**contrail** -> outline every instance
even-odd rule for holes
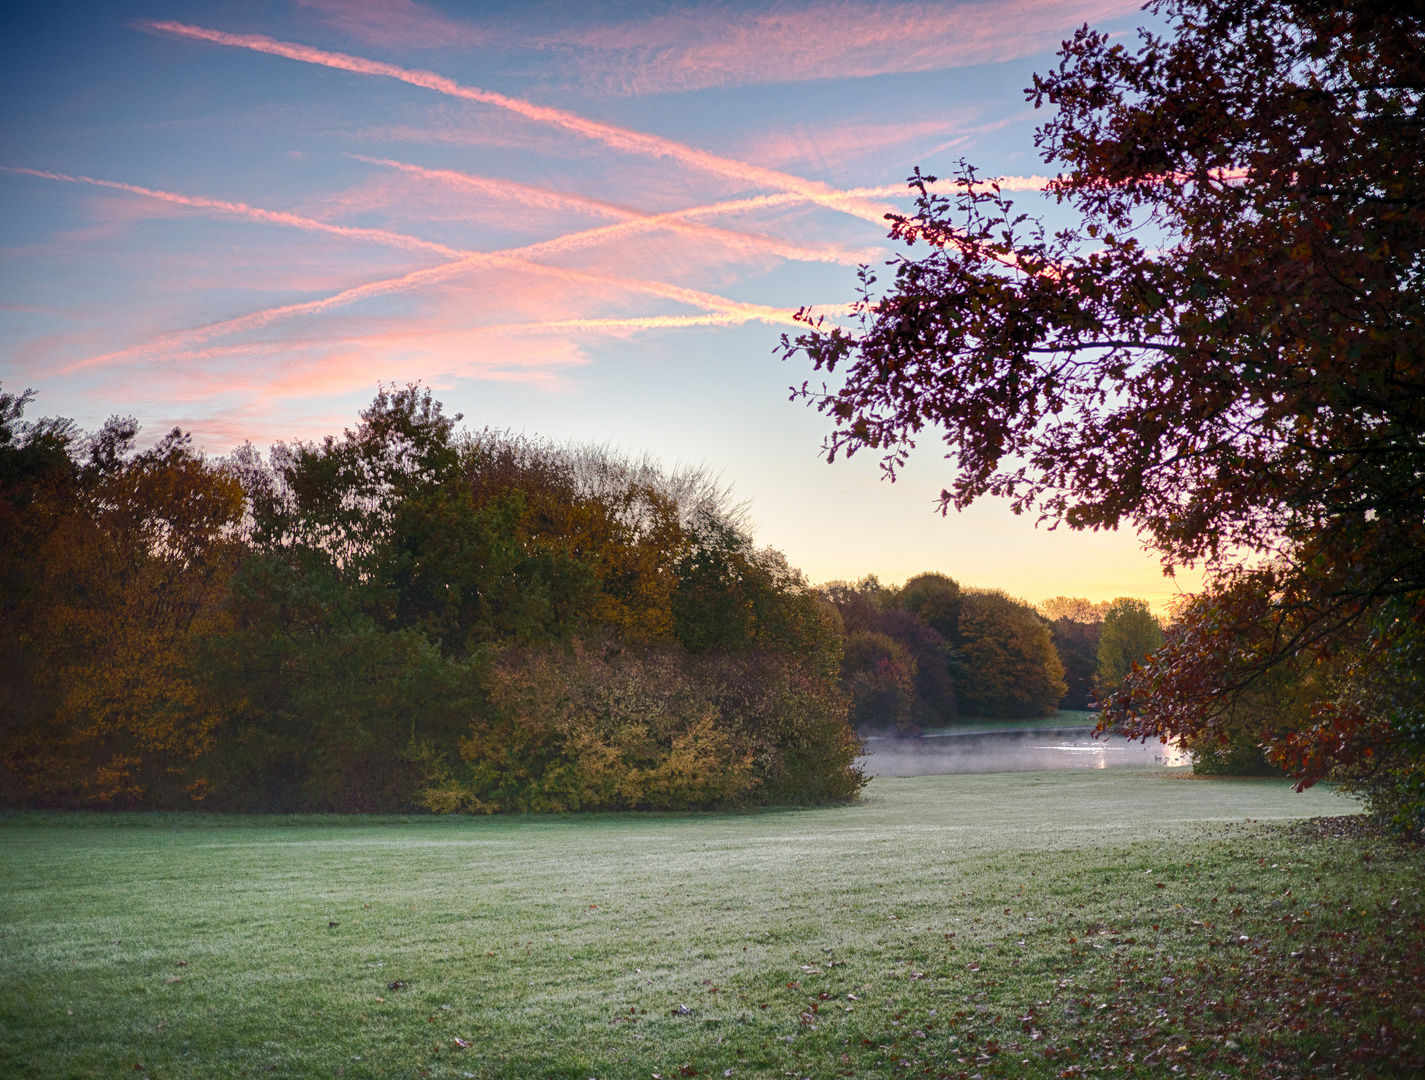
[[[343,290],[328,297],[274,307],[197,327],[161,335],[150,343],[87,358],[63,369],[68,372],[103,364],[180,342],[197,342],[259,328],[282,320],[317,314],[370,299],[436,283],[479,268],[505,267],[629,289],[715,310],[746,314],[742,321],[764,321],[794,326],[793,308],[775,309],[759,305],[746,305],[719,296],[663,283],[629,278],[616,278],[546,265],[533,261],[539,257],[570,252],[624,236],[668,227],[671,214],[650,216],[575,232],[520,247],[487,252],[463,251],[442,245],[433,245],[452,261]],[[241,204],[185,196],[119,183],[30,170],[10,169],[36,176],[96,184],[190,206],[236,210],[265,221],[395,242],[405,246],[431,246],[429,242],[384,230],[350,229],[280,212],[264,211]],[[817,254],[796,249],[800,255]]]
[[[740,325],[750,321],[758,321],[754,316],[734,311],[693,315],[636,316],[581,319],[576,318],[529,323],[496,325],[479,328],[483,331],[518,332],[541,332],[553,330],[670,329],[700,326],[717,326]],[[775,321],[781,323],[789,321],[780,319]]]
[[[320,299],[270,308],[214,323],[162,335],[147,344],[87,358],[65,367],[65,373],[103,364],[182,342],[198,342],[262,327],[281,320],[309,315],[439,282],[480,267],[504,266],[619,287],[712,308],[723,322],[761,321],[794,326],[793,310],[747,305],[711,294],[638,279],[620,279],[547,266],[531,261],[539,256],[571,251],[626,235],[668,226],[678,220],[816,201],[799,192],[727,201],[629,220],[572,233],[521,247],[491,252],[464,251],[392,231],[335,225],[292,214],[197,196],[188,196],[119,182],[1,165],[0,170],[59,181],[91,184],[197,208],[214,209],[276,224],[387,243],[410,249],[431,251],[448,257],[451,261],[396,277],[359,285]],[[841,192],[847,196],[905,194],[902,185],[884,185]],[[1047,180],[1032,178],[1000,178],[1002,188],[1017,181],[1026,189],[1040,189]],[[647,318],[676,321],[636,323],[644,327],[694,325],[673,315]],[[443,179],[475,179],[466,174],[408,166],[413,170],[436,173]],[[799,256],[815,255],[807,249],[784,245]],[[595,320],[581,320],[580,326],[616,325]],[[365,158],[400,168],[406,163]],[[843,311],[846,305],[818,306],[830,311]],[[637,213],[606,204],[611,211]],[[626,320],[616,320],[617,325],[636,325]],[[747,234],[729,233],[748,240]]]
[[[429,251],[451,259],[469,254],[442,244],[386,230],[336,225],[290,213],[257,208],[244,203],[235,203],[198,196],[189,196],[108,180],[16,167],[0,166],[0,171],[65,182],[85,184],[117,190],[187,207],[216,210],[255,220],[311,231],[318,231],[350,238],[369,240],[413,250]]]
[[[849,198],[830,185],[707,152],[667,138],[588,119],[576,113],[461,84],[433,72],[408,69],[395,65],[252,34],[233,34],[169,20],[141,22],[136,25],[197,40],[246,49],[299,61],[358,73],[392,78],[454,97],[506,109],[535,122],[556,127],[626,152],[670,160],[733,180],[805,195],[811,202],[880,224],[886,208],[870,206],[855,198]]]
[[[1,165],[0,171],[65,182],[89,184],[192,208],[216,210],[258,221],[377,242],[413,250],[430,251],[450,259],[461,260],[486,253],[461,249],[388,230],[337,225],[286,212],[276,211],[200,196],[192,196],[109,180]],[[618,224],[573,232],[508,252],[532,257],[596,245],[625,234],[666,229],[689,229],[678,219],[739,208],[731,203],[658,214],[645,214],[608,204],[610,217],[616,214],[623,219]],[[691,231],[719,239],[734,246],[770,251],[790,260],[856,265],[870,252],[849,252],[835,247],[798,245],[765,235],[695,226]],[[445,170],[432,170],[387,159],[357,159],[428,175],[449,182],[468,180],[478,182],[488,179]],[[520,187],[512,182],[488,181],[502,190]],[[578,196],[567,196],[566,201],[573,203]]]
[[[830,263],[840,265],[858,265],[879,254],[876,250],[849,251],[835,246],[796,244],[768,235],[689,224],[687,219],[731,213],[767,205],[756,200],[737,200],[651,214],[599,200],[585,200],[579,196],[536,187],[527,195],[517,190],[523,185],[445,169],[431,169],[397,160],[369,158],[351,155],[358,160],[389,167],[455,186],[469,186],[493,195],[508,197],[536,205],[551,206],[558,200],[570,207],[583,208],[621,219],[621,224],[567,234],[580,247],[618,235],[620,230],[639,232],[662,229],[692,233],[720,240],[732,246],[770,252],[794,261]],[[807,198],[801,195],[785,196],[787,203],[805,203]]]
[[[206,341],[217,337],[258,329],[281,320],[322,313],[368,299],[403,292],[422,285],[434,284],[474,269],[500,267],[530,271],[575,282],[620,288],[705,307],[727,315],[739,315],[738,322],[758,321],[784,325],[797,325],[794,309],[755,305],[662,282],[613,277],[532,262],[526,253],[555,241],[523,248],[476,254],[397,277],[368,283],[315,300],[278,306],[193,328],[167,333],[146,344],[87,358],[62,369],[67,373],[146,353],[169,346]],[[845,305],[835,305],[826,310],[842,311]]]
[[[387,158],[377,158],[356,154],[347,154],[350,158],[367,163],[384,166],[455,186],[466,187],[488,195],[551,210],[575,210],[621,220],[638,215],[638,211],[621,205],[580,195],[534,185],[445,169],[435,169]]]

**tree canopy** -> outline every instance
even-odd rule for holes
[[[1141,666],[1163,643],[1164,637],[1160,623],[1144,601],[1132,598],[1118,598],[1109,604],[1101,622],[1097,650],[1096,686],[1100,700],[1116,692],[1136,666]]]
[[[917,211],[892,220],[892,236],[926,253],[896,259],[893,284],[881,294],[865,269],[857,320],[849,328],[813,321],[783,349],[840,378],[839,385],[801,388],[833,422],[828,456],[876,451],[892,477],[926,431],[942,436],[956,473],[941,495],[942,509],[961,508],[987,493],[1007,497],[1015,510],[1078,529],[1137,528],[1170,567],[1202,561],[1221,573],[1212,588],[1222,597],[1265,595],[1265,607],[1219,607],[1217,622],[1253,644],[1192,689],[1179,679],[1172,713],[1153,705],[1168,698],[1140,679],[1115,712],[1136,734],[1171,732],[1223,709],[1238,690],[1305,651],[1323,655],[1363,638],[1387,603],[1392,625],[1419,626],[1425,589],[1425,139],[1420,108],[1425,86],[1423,5],[1375,0],[1160,0],[1149,7],[1172,26],[1168,36],[1140,30],[1136,47],[1086,26],[1062,46],[1058,69],[1035,77],[1028,100],[1052,110],[1035,141],[1057,174],[1047,191],[1074,219],[1052,233],[969,166],[945,189],[916,170]],[[1308,783],[1330,765],[1330,753],[1296,771]]]
[[[224,460],[206,457],[179,431],[140,451],[135,422],[119,418],[87,436],[66,420],[23,420],[31,395],[0,395],[0,801],[25,805],[358,811],[667,808],[850,797],[865,779],[854,764],[860,749],[838,686],[842,639],[822,600],[777,551],[755,548],[725,490],[700,470],[663,471],[655,463],[488,430],[463,432],[426,389],[384,387],[350,430],[315,442],[277,443],[266,458],[248,445]]]

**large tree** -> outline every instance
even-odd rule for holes
[[[1223,573],[1216,591],[1231,600],[1252,557],[1262,608],[1220,606],[1216,624],[1251,642],[1195,688],[1191,710],[1153,711],[1154,686],[1141,679],[1118,711],[1142,734],[1165,732],[1219,710],[1232,695],[1280,664],[1366,638],[1388,604],[1391,624],[1419,625],[1425,600],[1425,143],[1420,106],[1425,87],[1425,29],[1421,4],[1367,0],[1161,0],[1149,7],[1172,27],[1169,36],[1141,30],[1136,48],[1085,27],[1062,47],[1058,69],[1035,77],[1029,100],[1052,111],[1036,142],[1058,176],[1047,190],[1073,217],[1057,232],[1018,212],[998,186],[966,170],[948,189],[916,172],[917,212],[893,221],[892,236],[919,249],[894,262],[894,283],[882,293],[866,270],[858,321],[847,327],[815,322],[783,347],[840,376],[839,384],[807,392],[834,422],[828,455],[877,451],[892,477],[924,431],[940,433],[956,469],[941,506],[961,508],[987,493],[1009,497],[1015,510],[1080,529],[1137,528],[1171,566],[1202,562]],[[1329,754],[1310,767],[1297,770],[1306,782],[1330,765]]]

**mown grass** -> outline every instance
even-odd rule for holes
[[[1364,964],[1399,975],[1421,956],[1418,853],[1371,837],[1290,823],[1295,819],[1351,812],[1352,805],[1320,789],[1297,795],[1280,781],[1200,780],[1140,768],[875,780],[859,805],[741,814],[401,820],[9,815],[0,829],[0,1075],[8,1077],[600,1077],[1074,1076],[1084,1074],[1408,1075],[1420,1056],[1421,978],[1355,991]],[[1333,992],[1316,1005],[1298,1004],[1297,979],[1318,961]]]

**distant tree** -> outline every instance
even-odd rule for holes
[[[1116,692],[1135,665],[1143,666],[1150,655],[1163,645],[1164,637],[1162,627],[1144,600],[1123,597],[1113,600],[1104,615],[1099,634],[1096,688],[1101,700]]]
[[[910,577],[898,594],[899,606],[933,629],[947,642],[953,642],[958,631],[961,591],[959,584],[953,579],[941,573],[930,572]]]
[[[938,631],[908,611],[897,608],[884,613],[881,620],[881,631],[897,641],[915,662],[915,701],[913,710],[914,722],[921,727],[944,725],[953,721],[957,714],[955,680],[960,668],[959,655]]]
[[[879,632],[881,615],[893,605],[893,592],[885,587],[875,574],[868,574],[854,583],[842,581],[833,581],[821,586],[822,593],[839,611],[845,631],[849,634],[859,631]]]
[[[1099,635],[1103,617],[1110,605],[1107,601],[1095,603],[1083,597],[1056,596],[1039,603],[1035,608],[1049,623],[1054,644],[1065,670],[1064,678],[1068,689],[1060,708],[1087,710],[1096,704],[1095,679],[1097,673]]]
[[[917,734],[915,681],[918,672],[915,660],[905,646],[885,633],[860,630],[848,634],[845,643],[841,684],[851,703],[850,721],[859,731],[892,729],[902,735]]]
[[[1023,718],[1052,715],[1067,691],[1063,676],[1063,667],[1052,642],[1049,627],[1029,605],[1016,601],[1000,590],[966,590],[962,595],[957,642],[964,661],[964,676],[959,688],[960,710],[969,715],[1005,718]]]
[[[872,574],[853,584],[835,581],[823,587],[823,594],[838,613],[847,642],[842,667],[842,688],[853,698],[852,722],[865,729],[891,729],[906,733],[921,727],[943,725],[956,717],[955,675],[958,669],[958,655],[945,635],[957,633],[960,587],[944,574],[928,573],[913,578],[899,589],[886,587]]]
[[[1096,603],[1081,597],[1054,596],[1037,604],[1036,609],[1047,621],[1054,622],[1062,619],[1086,625],[1096,624],[1102,621],[1110,606],[1110,602],[1105,601]]]

